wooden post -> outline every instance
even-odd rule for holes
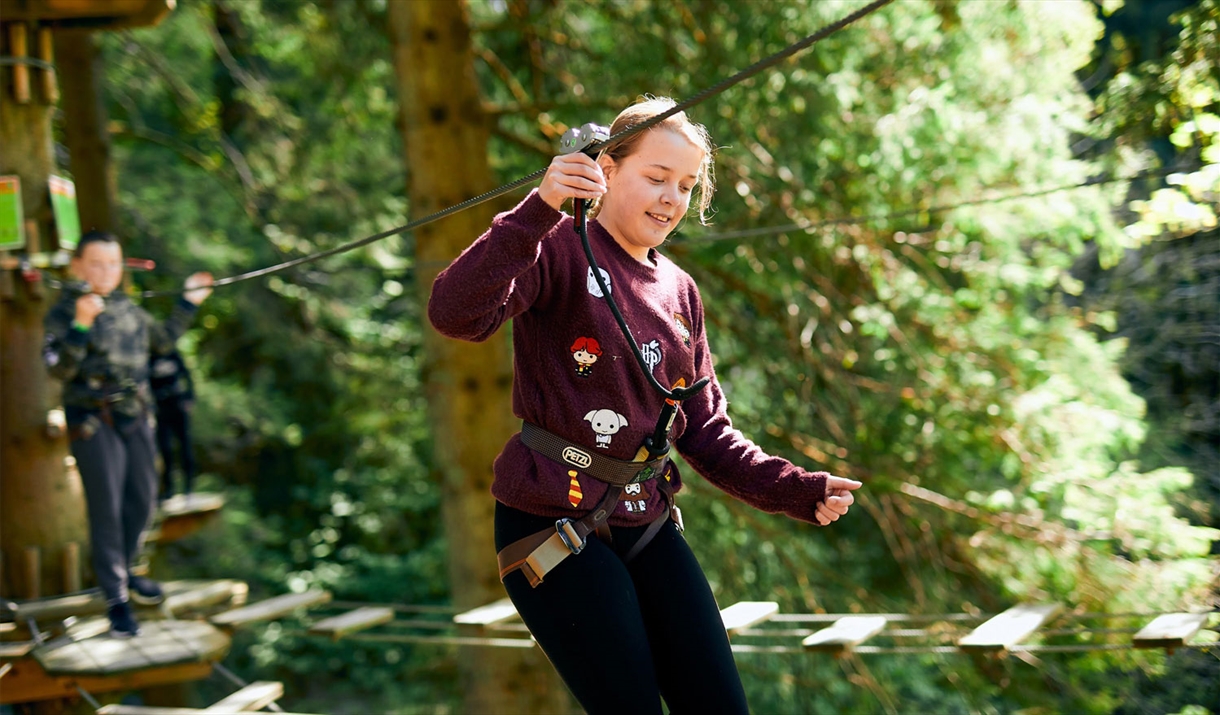
[[[27,24],[20,22],[15,22],[8,25],[10,54],[15,60],[25,59],[28,55],[28,43]],[[29,65],[19,63],[12,65],[14,101],[20,104],[28,104],[30,100],[30,86]]]
[[[47,67],[41,72],[43,98],[46,103],[52,105],[59,101],[59,92],[55,68]],[[50,27],[43,26],[38,28],[38,55],[39,59],[51,65],[54,65],[53,35]]]
[[[62,592],[60,556],[64,543],[85,543],[88,536],[82,484],[64,468],[69,446],[66,436],[50,437],[47,432],[47,411],[60,403],[59,384],[50,379],[42,359],[44,332],[42,322],[50,304],[40,283],[28,283],[18,271],[8,267],[4,282],[13,287],[0,300],[0,524],[4,524],[0,547],[3,552],[5,596],[22,598],[33,591],[45,595]],[[51,124],[52,108],[39,93],[24,104],[0,97],[0,174],[21,177],[23,213],[28,221],[29,250],[36,250],[52,228],[47,178],[55,170]],[[31,583],[25,554],[27,547],[37,547],[51,568],[38,569],[39,584]],[[14,23],[5,22],[1,34],[12,41]],[[19,35],[24,38],[27,30],[23,24]]]
[[[63,590],[69,593],[80,591],[82,587],[82,583],[80,563],[80,550],[78,542],[70,542],[64,545],[63,556]]]
[[[29,599],[38,599],[41,595],[41,551],[38,546],[26,546],[23,551],[24,565],[25,597]]]

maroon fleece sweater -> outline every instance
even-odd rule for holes
[[[484,341],[513,318],[514,379],[513,406],[516,416],[594,452],[629,461],[654,428],[664,400],[650,387],[592,276],[571,217],[551,208],[534,191],[512,211],[496,216],[490,228],[435,279],[428,308],[430,321],[442,335],[470,341]],[[816,524],[814,507],[825,498],[826,472],[808,472],[783,459],[768,455],[732,427],[707,344],[701,298],[692,278],[655,250],[648,252],[652,265],[644,265],[628,255],[595,219],[588,222],[589,238],[608,286],[658,382],[668,388],[711,376],[711,384],[681,405],[671,433],[676,449],[694,469],[725,492],[759,509]],[[494,463],[493,497],[511,507],[545,517],[584,516],[604,495],[609,486],[530,450],[514,434]],[[635,526],[654,520],[664,507],[654,480],[628,488],[610,519],[611,526]],[[682,481],[673,464],[665,476],[678,491]]]

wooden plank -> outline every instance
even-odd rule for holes
[[[758,624],[769,619],[779,611],[778,602],[762,602],[746,601],[736,603],[726,608],[721,610],[721,615],[726,631],[731,632]]]
[[[204,710],[204,712],[215,713],[247,712],[260,710],[282,697],[284,690],[282,683],[273,681],[256,681],[231,694]]]
[[[323,590],[311,590],[303,593],[286,594],[212,616],[210,620],[213,624],[228,627],[238,627],[255,622],[275,619],[289,614],[299,609],[321,604],[330,601],[333,595]]]
[[[510,599],[505,598],[494,602],[453,616],[453,622],[457,624],[487,626],[501,622],[517,615],[517,612]]]
[[[1022,641],[1055,617],[1063,608],[1058,604],[1019,604],[995,616],[977,627],[958,641],[957,646],[963,650],[993,651],[1006,649]]]
[[[75,641],[84,640],[104,633],[108,633],[110,627],[110,623],[108,618],[104,616],[93,616],[81,619],[77,619],[65,630],[64,635]]]
[[[163,608],[176,615],[186,612],[204,609],[224,604],[236,607],[244,605],[248,594],[248,587],[245,582],[226,579],[213,581],[176,581],[162,583],[166,596]]]
[[[883,630],[887,622],[885,616],[847,616],[839,619],[831,626],[817,631],[804,639],[802,645],[806,650],[840,652],[850,649]]]
[[[0,660],[6,660],[22,658],[30,652],[35,646],[35,641],[19,641],[17,642],[8,642],[0,643]]]
[[[225,500],[222,494],[216,493],[193,493],[189,495],[175,495],[161,502],[159,506],[160,513],[164,518],[218,511],[224,506]]]
[[[216,713],[212,710],[196,710],[192,708],[156,708],[150,705],[102,705],[98,711],[98,715],[198,715],[202,713]],[[223,713],[248,713],[249,710],[227,710]],[[281,713],[281,715],[308,715],[305,713]]]
[[[98,711],[98,715],[188,715],[206,713],[206,710],[200,710],[193,708],[163,708],[153,705],[102,705]]]
[[[59,596],[16,602],[13,619],[20,623],[25,623],[31,618],[37,622],[63,619],[72,616],[92,615],[106,612],[107,608],[105,599],[99,589],[91,589],[86,591]]]
[[[1137,648],[1170,648],[1183,646],[1206,624],[1209,614],[1205,613],[1171,613],[1160,615],[1133,636],[1133,646]]]
[[[359,608],[355,610],[319,621],[309,628],[310,633],[322,635],[327,635],[336,640],[346,635],[360,631],[392,621],[395,615],[394,610],[388,607],[370,607]]]
[[[196,532],[211,522],[219,513],[224,504],[224,497],[219,494],[200,493],[185,496],[177,495],[168,499],[160,505],[160,519],[156,528],[146,536],[146,541],[153,541],[159,544],[172,543]]]

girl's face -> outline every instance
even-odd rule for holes
[[[608,156],[603,156],[600,161],[608,185],[597,219],[627,252],[642,263],[649,263],[648,250],[662,244],[686,214],[704,157],[704,151],[681,134],[673,131],[661,129],[648,131],[630,155],[617,162]]]
[[[73,258],[71,267],[77,278],[87,282],[93,292],[106,297],[121,284],[123,272],[123,259],[121,247],[115,242],[91,242],[84,247],[81,256]]]

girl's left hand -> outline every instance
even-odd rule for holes
[[[836,521],[848,512],[850,505],[854,503],[854,496],[851,492],[862,487],[862,482],[835,476],[828,476],[826,486],[826,499],[822,502],[818,503],[815,510],[815,516],[819,524],[824,526]]]

